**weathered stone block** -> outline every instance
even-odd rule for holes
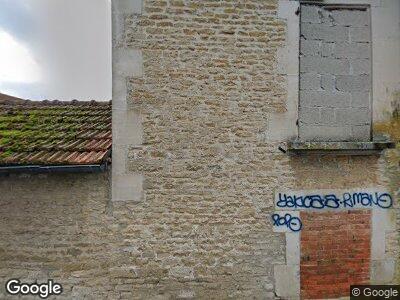
[[[319,57],[300,57],[300,72],[304,72],[324,74],[341,75],[345,75],[350,74],[350,64],[348,60],[344,59],[323,58]]]
[[[274,267],[275,287],[276,285],[275,292],[276,296],[281,297],[285,299],[293,299],[298,297],[300,293],[300,269],[299,265],[278,265]]]
[[[114,12],[119,13],[128,13],[141,14],[142,12],[142,4],[143,0],[112,0],[112,7]]]
[[[320,54],[320,47],[321,43],[320,41],[308,40],[301,38],[300,43],[300,54],[304,56],[319,56]]]
[[[320,119],[320,123],[323,125],[334,125],[336,124],[335,113],[335,109],[333,108],[321,108],[320,111],[321,115]]]
[[[371,113],[369,109],[367,108],[347,108],[345,109],[339,108],[335,110],[336,120],[338,124],[357,125],[366,125],[371,123]]]
[[[351,94],[347,93],[333,92],[335,93],[330,93],[322,94],[322,102],[325,108],[326,107],[331,107],[335,108],[342,107],[349,107],[350,105],[350,95]]]
[[[300,89],[303,90],[319,90],[321,87],[321,76],[317,74],[302,73],[301,75],[300,73]]]
[[[369,75],[345,75],[341,76],[341,75],[336,77],[336,88],[340,91],[348,92],[363,91],[370,91],[371,87],[371,80]]]
[[[370,139],[371,127],[370,125],[362,125],[360,126],[353,126],[352,129],[352,134],[353,140],[365,141]]]
[[[126,164],[128,155],[127,146],[119,145],[121,144],[115,144],[114,142],[112,150],[112,170],[113,174],[122,174],[126,173]]]
[[[349,43],[345,42],[347,43],[335,43],[333,50],[333,56],[336,58],[361,59],[366,59],[370,58],[370,44],[368,43]]]
[[[350,27],[349,31],[350,37],[351,42],[369,42],[371,38],[371,34],[370,27],[364,27],[354,28]]]
[[[125,174],[113,174],[112,187],[112,201],[128,201],[139,202],[143,200],[143,185],[144,177],[140,174],[129,173]]]
[[[116,49],[114,47],[113,52],[113,77],[116,76],[126,77],[127,76],[142,76],[143,70],[143,63],[142,52],[141,50],[120,48]]]
[[[335,91],[335,83],[336,79],[335,76],[331,75],[322,75],[321,78],[321,88],[326,91],[328,92],[332,92]]]
[[[370,93],[368,92],[352,92],[351,95],[351,106],[357,108],[362,108],[360,107],[367,108],[371,106],[370,101]]]
[[[381,260],[373,260],[371,263],[371,283],[374,284],[388,284],[392,283],[393,277],[394,279],[395,269],[395,264],[394,260],[390,259],[383,259]]]
[[[354,60],[350,60],[351,70],[352,68],[352,74],[356,75],[367,74],[371,74],[371,63],[370,59],[352,59]]]
[[[300,238],[298,233],[296,232],[286,232],[285,237],[286,235],[286,265],[299,265],[300,261]]]
[[[310,23],[321,23],[321,20],[320,9],[318,6],[306,5],[302,5],[301,8],[301,22]]]
[[[327,42],[322,42],[321,49],[321,56],[324,57],[329,57],[333,56],[333,50],[335,43],[331,42],[325,43]]]
[[[321,18],[322,23],[329,26],[333,26],[333,20],[331,16],[331,12],[328,10],[322,9],[320,10]]]
[[[303,124],[316,124],[320,123],[320,109],[318,108],[300,107],[299,110],[299,121]]]
[[[350,107],[350,93],[344,93],[336,92],[334,93],[322,91],[300,91],[300,106],[309,107],[326,107],[339,108]]]
[[[314,141],[347,141],[352,139],[351,126],[339,126],[335,127],[327,125],[314,125],[316,126],[308,125],[304,125],[299,127],[299,137],[301,140]]]
[[[136,111],[130,110],[119,110],[113,109],[113,143],[117,145],[140,145],[143,140],[142,117]]]
[[[350,26],[364,26],[369,25],[369,15],[367,11],[365,10],[334,10],[330,13],[334,23],[341,25]]]
[[[305,39],[312,40],[319,40],[335,42],[339,42],[348,41],[349,34],[348,33],[349,28],[342,26],[330,26],[323,24],[301,23],[301,34]]]

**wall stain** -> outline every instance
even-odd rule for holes
[[[383,155],[385,169],[384,170],[385,176],[388,180],[388,187],[395,198],[399,199],[400,193],[400,120],[400,91],[398,91],[393,94],[392,109],[392,113],[388,115],[390,116],[387,121],[374,124],[374,134],[382,134],[391,138],[396,144],[396,148],[386,150]],[[396,263],[394,283],[399,284],[400,282],[400,237],[399,233],[400,225],[400,205],[395,200],[395,204],[397,219],[396,229],[397,239],[396,255],[397,259]]]

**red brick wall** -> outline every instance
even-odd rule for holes
[[[344,296],[348,296],[350,285],[355,284],[367,284],[369,280],[370,256],[371,248],[370,244],[371,230],[371,213],[367,210],[350,210],[352,211],[334,212],[301,212],[301,218],[303,225],[300,242],[301,248],[300,276],[301,292],[302,299],[332,298]]]

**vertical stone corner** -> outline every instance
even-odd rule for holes
[[[113,174],[112,179],[112,201],[127,201],[138,202],[142,201],[144,196],[143,191],[143,186],[144,176],[140,174],[134,173],[126,173],[124,174]]]
[[[112,0],[112,5],[113,13],[141,14],[143,5],[143,0]]]

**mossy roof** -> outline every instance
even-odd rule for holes
[[[59,101],[33,101],[0,97],[0,166],[21,165],[67,165],[100,164],[109,158],[112,144],[111,127],[111,102],[92,102],[74,101],[67,102]]]

